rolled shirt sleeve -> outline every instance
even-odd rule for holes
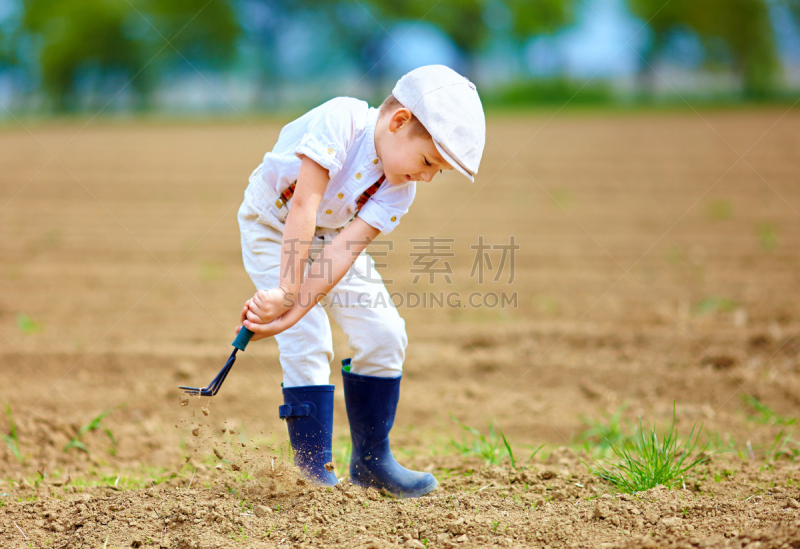
[[[309,123],[306,131],[294,151],[297,156],[303,155],[309,158],[327,170],[331,179],[337,175],[342,167],[355,134],[354,125],[354,113],[367,108],[365,103],[356,99],[344,97],[338,97],[327,102],[313,111],[317,114]]]
[[[364,222],[386,234],[390,233],[396,227],[400,220],[407,212],[415,196],[416,182],[410,182],[399,185],[384,183],[375,195],[370,198],[361,209],[358,215]]]

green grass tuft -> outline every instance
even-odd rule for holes
[[[598,420],[585,416],[580,418],[588,428],[577,436],[577,441],[582,444],[587,453],[594,456],[599,455],[605,456],[610,451],[612,447],[621,445],[630,446],[634,438],[626,433],[626,427],[630,429],[630,423],[623,421],[623,416],[628,404],[623,402],[613,413],[602,412],[603,419]]]
[[[26,335],[30,335],[38,333],[43,330],[43,326],[39,323],[34,321],[27,315],[19,313],[16,319],[18,328]]]
[[[786,459],[792,462],[796,462],[800,456],[800,441],[795,440],[782,429],[776,437],[770,449],[767,454],[767,461],[773,462],[779,459]]]
[[[759,222],[756,227],[756,234],[762,250],[769,253],[774,251],[777,245],[777,232],[773,224],[766,222]]]
[[[592,473],[610,483],[619,491],[633,493],[648,490],[662,484],[670,489],[684,478],[684,474],[699,464],[708,460],[708,456],[690,458],[697,445],[702,428],[695,434],[696,423],[685,441],[679,443],[676,425],[675,405],[673,408],[673,416],[672,423],[660,442],[655,428],[642,428],[641,420],[633,438],[632,449],[624,444],[612,445],[612,450],[620,461],[609,469],[600,464],[589,468]]]
[[[79,429],[76,435],[65,445],[64,452],[74,448],[88,453],[88,448],[83,441],[83,436],[90,432],[101,430],[108,436],[112,444],[112,455],[114,455],[116,450],[117,442],[110,429],[102,426],[102,422],[113,410],[106,410],[97,416]]]
[[[739,305],[736,301],[723,297],[711,296],[705,298],[696,304],[693,309],[693,313],[697,316],[701,316],[712,313],[721,312],[731,312]]]
[[[460,453],[465,456],[478,456],[482,458],[487,465],[498,465],[504,458],[501,438],[497,434],[494,424],[490,422],[488,435],[483,434],[474,428],[462,423],[451,414],[452,420],[464,430],[467,434],[464,435],[461,442],[451,438],[450,444]]]
[[[500,429],[495,427],[493,422],[488,424],[488,434],[485,435],[476,429],[461,422],[451,414],[451,419],[466,432],[461,442],[451,438],[450,445],[463,456],[480,456],[487,465],[498,465],[508,456],[512,468],[517,469],[518,465],[510,443]],[[544,446],[544,444],[533,450],[531,455],[525,463],[529,463]]]
[[[741,399],[754,410],[757,414],[748,417],[748,420],[754,421],[758,423],[770,425],[791,425],[796,422],[796,418],[779,415],[769,407],[750,395],[744,394]]]
[[[16,425],[13,419],[10,405],[6,403],[4,406],[6,415],[9,423],[9,434],[4,434],[0,435],[10,450],[19,461],[23,461],[19,447],[19,440]]]

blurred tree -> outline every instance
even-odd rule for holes
[[[534,2],[529,0],[441,0],[435,3],[422,0],[368,0],[376,9],[387,18],[402,19],[418,21],[425,20],[433,22],[452,38],[456,45],[470,57],[474,56],[490,37],[491,30],[486,20],[491,18],[493,12],[503,13],[503,17],[508,20],[506,32],[513,38],[523,40],[533,35],[554,32],[573,21],[577,0],[539,0]]]
[[[169,40],[171,45],[165,52],[178,58],[178,62],[184,58],[193,64],[212,67],[221,67],[230,61],[236,53],[236,41],[241,31],[234,7],[234,0],[131,0],[141,19],[149,19],[161,40],[156,40],[155,45],[159,47],[163,45],[163,39]]]
[[[0,67],[5,65],[9,65],[13,63],[11,46],[10,42],[10,38],[4,30],[2,26],[0,26]]]
[[[724,43],[735,70],[742,76],[745,96],[752,98],[763,98],[769,96],[774,90],[776,73],[779,67],[773,30],[770,19],[768,0],[669,0],[627,0],[632,13],[646,21],[653,32],[653,39],[644,53],[647,64],[643,64],[643,72],[649,72],[649,67],[665,48],[672,32],[686,27],[696,33],[708,51],[712,51],[720,41]],[[800,0],[787,0],[799,8]]]
[[[789,9],[793,16],[795,25],[800,26],[800,0],[779,0],[779,3],[783,4]]]
[[[121,76],[141,98],[145,98],[152,85],[158,66],[186,58],[195,61],[202,60],[213,66],[228,59],[233,55],[238,29],[231,1],[181,0],[86,0],[23,0],[22,30],[36,37],[39,44],[39,68],[42,84],[57,110],[71,109],[80,104],[76,92],[78,80],[88,74],[100,81]]]

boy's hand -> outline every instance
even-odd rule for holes
[[[257,341],[265,338],[274,336],[293,326],[304,316],[305,312],[301,307],[295,305],[271,322],[263,324],[254,322],[249,320],[243,320],[242,325],[254,334],[250,341]],[[238,334],[242,326],[236,326],[236,333]]]
[[[281,315],[292,305],[291,301],[287,299],[285,291],[279,287],[269,290],[260,290],[249,300],[245,304],[240,317],[241,322],[247,320],[259,324],[265,324],[270,322]]]

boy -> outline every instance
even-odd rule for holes
[[[279,408],[280,417],[286,420],[296,465],[317,482],[334,486],[338,478],[325,467],[332,461],[333,385],[328,384],[333,355],[331,329],[324,307],[345,332],[355,356],[342,362],[345,400],[352,438],[351,479],[354,484],[384,489],[400,497],[420,497],[438,486],[432,474],[405,470],[392,458],[388,437],[394,421],[407,339],[404,325],[365,248],[377,235],[392,231],[414,200],[416,180],[430,181],[438,171],[455,168],[471,180],[477,172],[485,141],[485,122],[481,102],[473,84],[447,67],[436,65],[418,68],[402,77],[380,109],[370,108],[365,102],[350,98],[334,98],[284,127],[275,146],[251,176],[239,214],[244,265],[259,292],[243,306],[241,323],[254,334],[252,341],[273,335],[278,342],[283,373],[284,405]]]

